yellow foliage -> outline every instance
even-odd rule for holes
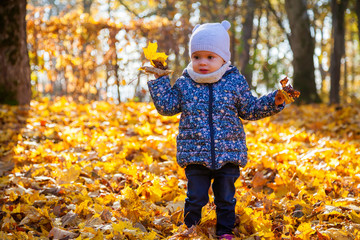
[[[179,116],[165,117],[158,115],[153,105],[145,103],[125,103],[114,105],[104,102],[78,103],[60,97],[54,101],[47,99],[32,101],[28,112],[21,113],[19,107],[0,106],[0,154],[16,164],[4,172],[8,176],[0,178],[0,198],[2,203],[0,214],[0,239],[48,238],[50,232],[70,236],[75,239],[161,239],[165,238],[182,239],[175,236],[186,236],[186,229],[177,225],[183,221],[183,208],[186,195],[186,177],[183,169],[176,164],[176,139]],[[307,105],[303,106],[290,106],[276,116],[253,122],[244,121],[249,151],[249,163],[241,171],[241,176],[236,183],[236,213],[238,220],[234,232],[238,239],[315,239],[320,236],[324,239],[358,239],[360,235],[357,227],[360,222],[359,188],[360,184],[360,134],[359,126],[360,106],[354,106],[337,109],[323,105]],[[204,217],[200,225],[189,235],[204,239],[215,239],[214,231],[216,214],[212,196],[211,203],[203,208]]]
[[[297,229],[297,236],[301,239],[310,239],[310,235],[314,233],[315,233],[315,229],[312,228],[311,223],[307,222],[303,222],[305,223],[301,223],[299,227]]]

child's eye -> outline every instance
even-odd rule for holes
[[[213,59],[213,56],[208,56],[208,60],[209,58],[210,60]]]
[[[194,59],[199,59],[199,56],[193,56]]]

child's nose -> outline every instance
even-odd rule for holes
[[[206,59],[202,58],[200,61],[200,65],[206,65]]]

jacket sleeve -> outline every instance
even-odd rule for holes
[[[149,81],[148,84],[149,90],[155,106],[160,115],[171,116],[181,112],[181,94],[178,81],[171,88],[169,76],[164,76],[157,79]]]
[[[285,107],[285,103],[277,106],[275,104],[275,97],[277,90],[269,94],[263,96],[259,98],[254,97],[251,92],[248,84],[243,76],[240,76],[240,94],[238,107],[238,111],[239,115],[242,119],[249,120],[256,120],[270,116],[271,116],[281,111]]]

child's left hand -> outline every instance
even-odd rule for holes
[[[279,90],[278,90],[275,96],[275,105],[278,105],[276,106],[283,104],[285,100],[283,93]]]
[[[280,83],[282,87],[282,89],[278,91],[275,97],[275,104],[278,105],[283,104],[285,100],[286,105],[295,101],[295,99],[299,98],[300,94],[300,92],[294,89],[291,85],[292,84],[288,84],[288,77],[283,78],[285,79],[280,80]]]

